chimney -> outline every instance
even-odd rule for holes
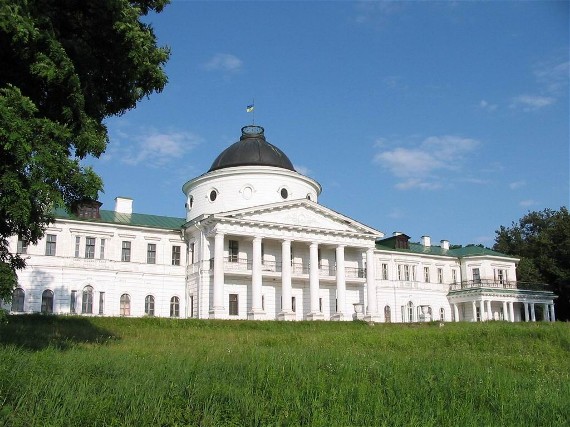
[[[421,239],[421,244],[425,247],[430,247],[431,245],[431,240],[430,236],[422,236]]]
[[[441,248],[444,250],[448,250],[449,248],[449,241],[447,240],[441,240]]]
[[[395,237],[396,236],[403,234],[402,232],[396,231],[391,234]]]
[[[132,209],[133,199],[125,197],[116,197],[115,200],[115,212],[119,213],[128,214],[132,214]]]

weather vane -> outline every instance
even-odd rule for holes
[[[246,112],[248,113],[252,113],[252,123],[254,126],[255,122],[255,112],[254,99],[253,99],[251,104],[247,105],[246,108]]]

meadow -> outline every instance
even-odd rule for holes
[[[8,317],[8,323],[0,325],[0,426],[185,426],[512,426],[567,426],[570,419],[570,323],[487,323],[405,324],[369,324],[358,322],[274,322],[65,317],[32,315]]]

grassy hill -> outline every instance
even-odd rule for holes
[[[331,322],[301,323],[69,317],[13,316],[0,329],[0,425],[19,426],[106,425],[298,426],[436,426],[531,425],[565,426],[570,418],[570,323],[471,323],[369,325],[358,322]]]

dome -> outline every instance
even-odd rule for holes
[[[266,141],[264,134],[264,127],[251,125],[241,128],[242,134],[239,141],[233,144],[222,152],[213,162],[209,172],[225,168],[240,166],[270,166],[295,171],[294,167],[288,157],[278,148]]]

